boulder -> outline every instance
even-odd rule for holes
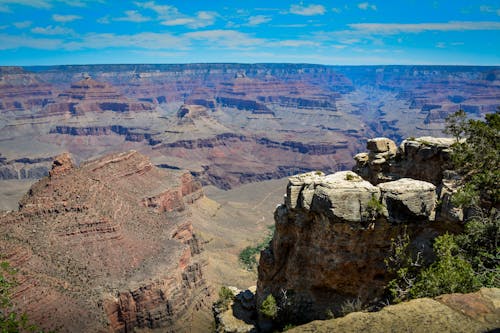
[[[435,217],[436,199],[436,188],[432,183],[407,178],[403,178],[398,180],[384,183],[377,185],[381,192],[382,203],[387,209],[389,222],[393,223],[397,223],[421,221],[433,221]]]
[[[337,173],[325,176],[320,172],[313,172],[299,175],[289,178],[289,182],[285,202],[286,207],[290,209],[303,209],[324,214],[336,220],[358,222],[366,219],[369,215],[368,202],[374,197],[377,201],[380,196],[380,192],[378,188],[372,185],[353,172],[349,171],[336,172]]]
[[[386,153],[386,152],[393,156],[395,155],[397,151],[397,147],[395,143],[391,140],[387,138],[374,138],[367,141],[367,148],[370,152],[375,153]]]

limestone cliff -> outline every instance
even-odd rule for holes
[[[202,248],[193,230],[190,219],[190,204],[202,195],[201,187],[187,172],[158,169],[145,157],[134,151],[125,153],[108,155],[75,168],[68,153],[57,157],[49,176],[35,183],[19,204],[21,210],[0,216],[0,251],[17,271],[16,279],[19,283],[13,294],[13,300],[19,311],[28,313],[31,320],[43,328],[66,332],[132,332],[139,328],[169,332],[190,331],[200,310],[208,314],[212,294],[204,276],[206,263],[201,254]]]

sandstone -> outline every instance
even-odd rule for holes
[[[367,162],[368,162],[369,158],[369,154],[367,153],[359,153],[355,155],[354,158],[357,163],[363,164]]]
[[[382,203],[386,206],[388,213],[388,218],[390,222],[396,223],[422,221],[433,221],[435,217],[436,197],[435,186],[430,183],[407,178],[403,178],[396,181],[388,182],[377,185],[381,192]]]

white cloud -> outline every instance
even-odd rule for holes
[[[54,26],[48,25],[50,26],[42,27],[36,27],[32,29],[31,28],[31,32],[36,34],[51,35],[65,35],[74,34],[74,30],[67,28],[58,26]]]
[[[125,16],[123,17],[114,18],[113,20],[116,21],[123,21],[140,23],[141,22],[145,22],[150,20],[151,19],[142,15],[142,14],[135,10],[129,10],[125,11]]]
[[[447,47],[445,42],[439,42],[434,45],[438,48],[445,48]]]
[[[305,16],[322,15],[326,12],[325,7],[321,5],[317,5],[311,4],[309,6],[297,5],[292,5],[291,4],[289,12],[293,14]]]
[[[96,20],[97,23],[102,24],[109,24],[111,23],[110,16],[108,15],[105,16],[100,18]]]
[[[85,7],[87,3],[92,1],[97,2],[102,2],[105,0],[0,0],[0,11],[7,12],[11,11],[10,5],[19,5],[26,6],[43,9],[49,9],[58,4],[63,3],[69,6],[76,7]]]
[[[206,11],[198,11],[194,17],[182,16],[165,20],[160,24],[167,26],[178,26],[183,25],[193,29],[205,27],[209,26],[214,24],[217,14],[218,13]]]
[[[168,5],[159,5],[152,1],[142,3],[140,2],[134,2],[135,5],[141,8],[149,9],[157,13],[160,17],[161,18],[166,18],[172,16],[178,15],[179,13],[178,9],[176,7]]]
[[[247,34],[234,30],[222,30],[209,30],[192,32],[184,34],[183,37],[191,41],[195,40],[209,43],[211,45],[215,45],[219,47],[235,48],[236,49],[253,47],[264,44],[266,41],[265,39],[255,38]]]
[[[38,8],[48,8],[52,7],[50,1],[44,0],[0,0],[0,6],[10,9],[7,5],[13,5],[11,4],[18,5],[23,5]]]
[[[319,46],[319,43],[313,41],[299,40],[282,40],[276,43],[270,43],[272,44],[276,44],[277,46],[294,47],[300,47],[315,46]]]
[[[500,22],[484,21],[450,21],[452,22],[440,23],[363,23],[349,24],[348,26],[358,32],[370,34],[381,34],[390,35],[402,33],[419,33],[429,31],[452,31],[495,30],[500,30]]]
[[[338,14],[342,12],[343,11],[339,8],[332,8],[332,12],[337,13]]]
[[[368,3],[369,2],[362,2],[364,3],[360,3],[356,6],[360,9],[365,10],[371,9],[372,10],[377,10],[377,9],[376,5]]]
[[[70,50],[91,48],[94,49],[117,48],[137,48],[155,50],[176,48],[176,50],[185,49],[187,45],[186,41],[181,38],[165,33],[156,33],[147,32],[128,35],[119,35],[112,33],[91,33],[84,36],[79,40],[72,41],[64,44],[64,48]]]
[[[247,25],[250,26],[255,26],[269,22],[272,20],[271,17],[263,15],[258,15],[254,16],[250,16],[248,19]]]
[[[495,8],[491,6],[486,5],[482,5],[479,7],[481,12],[490,13],[496,13],[496,15],[500,16],[500,8]]]
[[[36,38],[25,36],[14,35],[0,34],[0,50],[15,49],[23,47],[30,48],[48,50],[60,49],[62,42],[63,41],[58,39],[42,38]]]
[[[75,15],[64,15],[54,14],[53,13],[52,18],[54,21],[62,23],[71,22],[82,18],[81,16]]]
[[[30,27],[32,25],[32,21],[23,21],[19,22],[14,22],[13,24],[16,28],[21,29]]]

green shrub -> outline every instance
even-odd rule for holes
[[[445,133],[452,134],[456,141],[452,147],[451,159],[454,168],[461,177],[460,189],[452,198],[453,204],[467,210],[464,233],[456,235],[445,234],[436,238],[434,244],[435,261],[426,267],[409,249],[409,240],[407,236],[393,243],[391,254],[386,260],[388,271],[396,276],[389,283],[387,287],[391,295],[392,301],[396,302],[415,297],[434,296],[444,293],[462,292],[463,293],[475,291],[482,286],[493,287],[500,287],[500,213],[497,209],[500,204],[500,126],[500,112],[486,115],[485,120],[467,120],[465,112],[461,110],[448,117]]]
[[[415,252],[410,247],[410,239],[405,228],[402,233],[395,239],[391,239],[390,255],[384,260],[387,267],[388,272],[396,276],[387,284],[387,289],[389,293],[389,300],[393,303],[398,303],[410,298],[410,292],[417,278],[417,276],[422,266],[422,257],[421,252]]]
[[[366,206],[366,212],[365,214],[368,219],[373,220],[375,219],[384,212],[384,208],[383,204],[378,201],[374,194],[372,194],[372,195]]]
[[[435,262],[420,272],[417,280],[410,292],[412,298],[425,297],[432,297],[447,293],[467,293],[476,290],[480,285],[478,280],[470,264],[459,255],[459,248],[452,235],[446,234],[435,238],[434,248],[437,258]]]
[[[224,286],[222,286],[219,291],[219,295],[218,293],[219,298],[216,304],[225,310],[227,310],[229,305],[233,300],[235,296],[232,290]]]
[[[274,234],[275,226],[273,225],[268,227],[268,233],[265,238],[262,242],[253,247],[252,246],[248,246],[241,251],[239,255],[239,260],[247,270],[251,271],[256,269],[257,265],[257,255],[260,251],[264,250],[272,239]]]
[[[275,319],[278,313],[278,307],[275,299],[273,295],[271,294],[270,293],[262,303],[260,308],[260,312],[265,316],[272,319]]]

